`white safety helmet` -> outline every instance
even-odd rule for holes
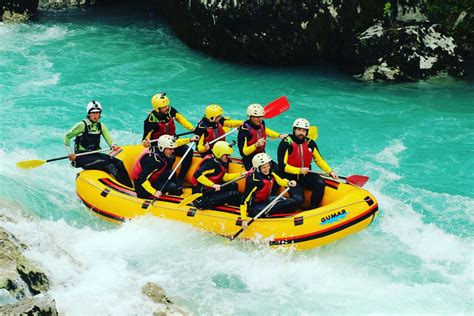
[[[252,164],[254,168],[258,170],[259,167],[263,165],[272,161],[272,159],[269,154],[265,153],[257,153],[252,159]]]
[[[165,135],[160,136],[158,140],[158,147],[159,151],[163,152],[166,148],[177,148],[176,142],[174,137],[170,135],[165,134]]]
[[[262,105],[258,104],[254,103],[256,104],[250,104],[247,109],[247,114],[249,117],[252,116],[262,117],[265,115],[265,111]]]
[[[310,122],[306,119],[302,118],[299,118],[295,120],[293,124],[293,128],[298,128],[305,129],[309,130],[310,126]]]
[[[87,114],[94,113],[100,113],[102,112],[102,108],[101,104],[97,101],[94,100],[88,103],[86,108],[87,110]]]

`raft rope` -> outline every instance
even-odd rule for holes
[[[302,216],[303,218],[308,219],[313,217],[318,216],[323,213],[330,212],[348,207],[354,205],[362,203],[366,203],[366,200],[359,201],[350,203],[313,214],[309,215],[304,214],[304,212],[299,213],[291,217],[283,218],[264,218],[270,220],[273,222],[290,221],[294,221],[294,217]],[[135,199],[138,199],[127,195],[121,194],[114,191],[110,191],[108,195],[113,195],[119,198],[125,199],[140,205],[144,203]],[[228,220],[234,222],[234,219],[217,215],[199,212],[203,210],[198,210],[199,214],[202,216],[221,219]],[[159,208],[165,209],[178,212],[186,212],[190,211],[188,206],[182,209],[176,208],[160,205]],[[104,190],[96,184],[90,180],[79,177],[79,181],[80,180],[90,185],[100,191]],[[149,206],[153,207],[152,205]]]

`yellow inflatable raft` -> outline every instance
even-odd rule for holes
[[[326,188],[320,208],[308,210],[297,210],[293,213],[267,218],[259,218],[237,238],[244,239],[257,239],[268,243],[274,246],[292,247],[303,250],[327,244],[364,229],[369,226],[377,215],[378,205],[374,196],[364,189],[353,185],[325,179]],[[152,204],[153,200],[137,198],[133,189],[122,185],[105,172],[94,170],[86,170],[79,173],[76,182],[78,196],[90,210],[108,220],[116,222],[121,222],[146,214],[162,217],[187,223],[206,231],[229,238],[242,228],[239,208],[225,205],[208,210],[200,210],[190,205],[179,205],[180,201],[191,193],[191,188],[185,188],[182,196],[165,195]],[[133,163],[143,149],[141,145],[135,146],[124,146],[121,151],[116,157],[124,161],[126,168],[130,171]],[[230,172],[237,172],[245,170],[239,159],[232,159],[230,166]],[[185,180],[189,183],[190,176],[201,159],[199,155],[195,155],[188,175]],[[243,191],[245,179],[238,181],[240,191]],[[309,201],[309,191],[305,199]]]

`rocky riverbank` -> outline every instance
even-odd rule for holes
[[[23,253],[29,246],[23,243],[15,236],[0,226],[0,315],[59,315],[55,300],[48,292],[51,286],[47,271],[38,264],[27,258]],[[155,303],[156,309],[153,315],[185,315],[189,314],[186,310],[173,303],[167,296],[164,290],[157,283],[149,282],[142,287],[142,293],[148,297]],[[0,216],[1,221],[13,221],[4,216]]]
[[[364,0],[351,1],[345,0],[307,0],[299,1],[273,0],[248,1],[244,0],[161,0],[157,2],[161,14],[166,17],[178,36],[189,46],[218,58],[244,63],[252,63],[283,66],[333,64],[343,71],[363,80],[405,81],[422,79],[447,74],[456,77],[464,76],[464,58],[474,58],[474,21],[472,0],[396,0],[386,1]],[[114,5],[109,0],[41,0],[39,6],[44,10],[58,10],[73,6],[104,5]],[[4,19],[11,19],[15,11],[33,18],[39,1],[31,0],[8,0],[2,15]],[[142,1],[151,5],[152,1]],[[119,1],[123,4],[128,1]]]

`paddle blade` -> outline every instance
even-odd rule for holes
[[[196,193],[191,195],[190,195],[183,199],[178,205],[180,207],[188,204],[194,201],[202,196],[202,193]]]
[[[288,100],[285,95],[271,102],[264,107],[265,111],[265,118],[272,118],[286,111],[290,108],[290,105]]]
[[[318,130],[316,126],[310,126],[310,128],[308,134],[308,138],[309,138],[315,141],[318,137]]]
[[[16,166],[17,168],[26,169],[30,169],[38,167],[42,165],[47,162],[44,160],[28,160],[26,161],[22,161],[17,163]]]
[[[361,175],[352,175],[347,177],[346,176],[346,181],[352,184],[354,184],[360,187],[362,187],[368,182],[369,178],[369,177]]]

